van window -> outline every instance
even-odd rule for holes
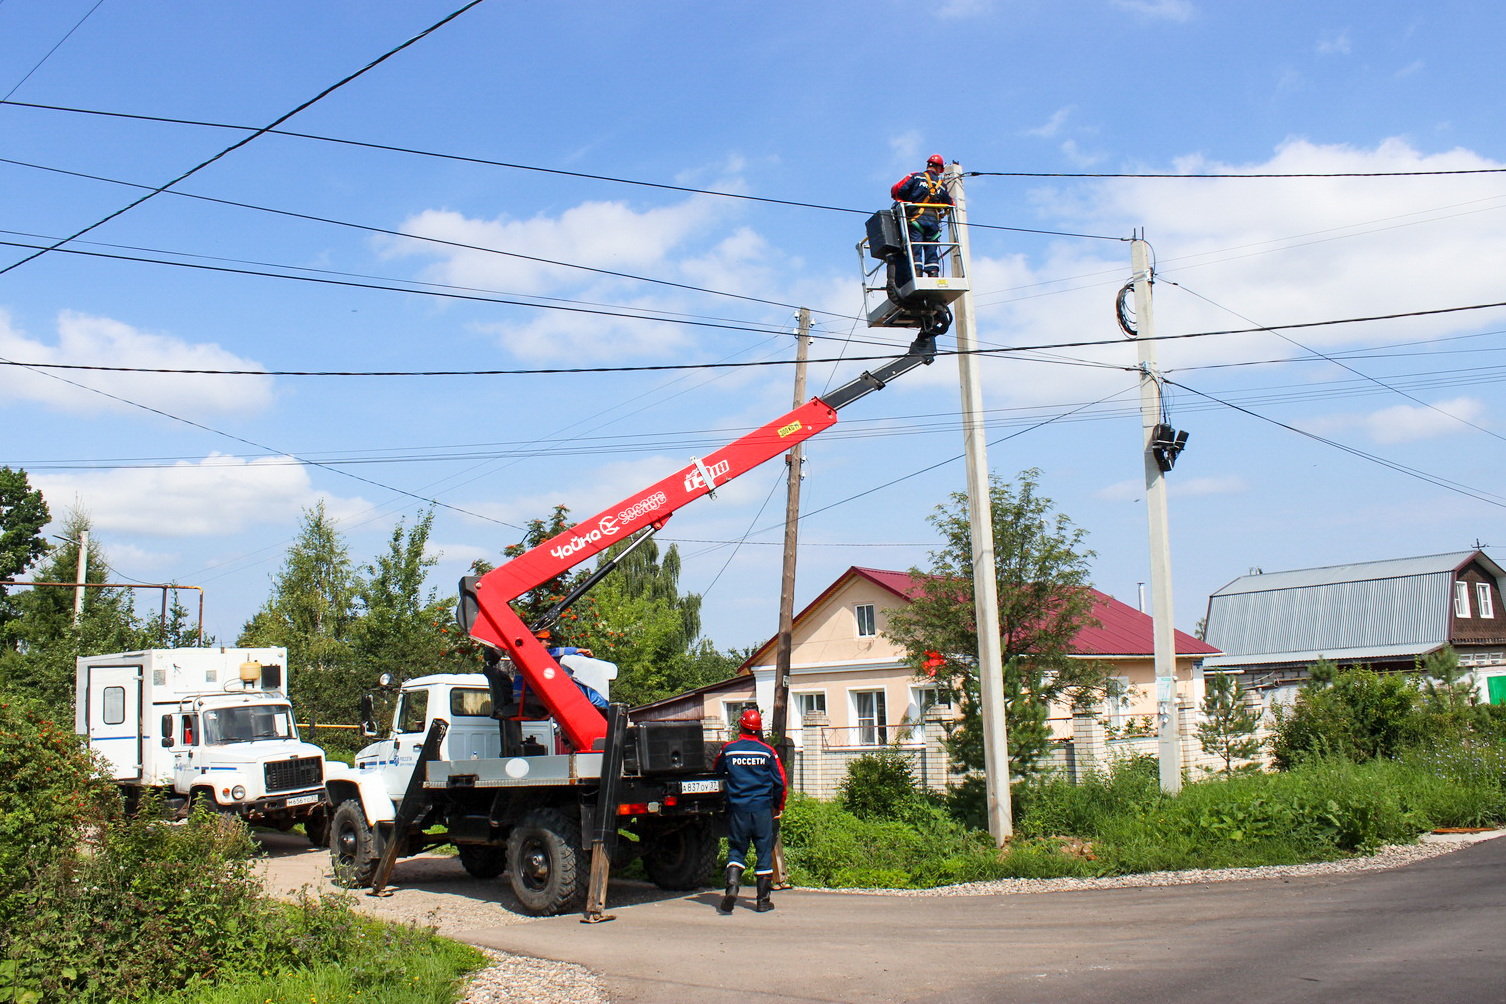
[[[102,714],[104,724],[111,725],[123,724],[125,719],[125,688],[118,686],[110,686],[103,689],[103,703]]]
[[[456,688],[451,691],[450,700],[450,711],[453,716],[490,717],[492,713],[492,703],[489,691],[485,689]]]
[[[400,713],[398,717],[398,733],[416,733],[424,731],[427,719],[428,690],[412,690],[402,693]]]

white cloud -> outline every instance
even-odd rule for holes
[[[918,160],[922,155],[924,136],[918,131],[912,130],[890,138],[889,145],[892,153],[897,161],[907,163]]]
[[[1398,78],[1403,78],[1417,73],[1424,69],[1426,63],[1422,60],[1415,60],[1396,72],[1395,76]]]
[[[1102,501],[1117,502],[1128,502],[1139,501],[1144,495],[1144,485],[1143,481],[1128,479],[1108,485],[1094,492],[1093,497]]]
[[[1374,442],[1386,444],[1410,442],[1458,433],[1474,432],[1465,422],[1481,426],[1485,408],[1483,402],[1475,398],[1462,397],[1438,403],[1431,408],[1411,405],[1398,405],[1375,412],[1365,417],[1364,426]]]
[[[944,18],[960,18],[983,15],[991,11],[993,4],[993,0],[944,0],[937,10],[937,15]]]
[[[673,357],[675,349],[689,344],[691,329],[681,325],[546,310],[523,323],[476,324],[473,330],[496,336],[499,345],[522,360],[539,363],[560,360],[579,366],[608,365],[630,357],[654,356]]]
[[[1167,478],[1168,493],[1180,497],[1233,494],[1243,493],[1249,490],[1249,485],[1245,478],[1235,475],[1184,478],[1172,475]]]
[[[405,220],[399,228],[409,234],[520,255],[530,258],[397,238],[382,241],[389,256],[409,255],[439,256],[442,260],[424,271],[427,279],[458,285],[495,289],[523,295],[541,295],[603,281],[601,274],[531,260],[566,261],[598,269],[630,273],[663,265],[667,256],[689,238],[710,228],[726,209],[722,201],[710,196],[693,196],[679,203],[638,212],[621,202],[585,202],[554,217],[539,215],[522,221],[501,217],[492,220],[474,219],[450,210],[426,210]]]
[[[1155,251],[1161,283],[1156,286],[1156,330],[1164,334],[1368,316],[1499,301],[1499,262],[1506,259],[1505,197],[1490,174],[1433,178],[1378,178],[1208,179],[1190,183],[1123,178],[1087,187],[1039,188],[1033,197],[1051,228],[1117,237],[1143,226]],[[1129,276],[1128,249],[1105,242],[1060,241],[1039,258],[975,258],[972,270],[982,340],[994,344],[1039,344],[1118,337],[1112,314],[1113,293]],[[1499,163],[1464,149],[1425,154],[1398,138],[1367,149],[1293,139],[1260,164],[1227,164],[1192,155],[1175,162],[1174,170],[1187,173],[1356,173],[1501,167]],[[1467,333],[1497,319],[1483,311],[1288,331],[1289,338],[1320,350]],[[1026,380],[1018,360],[997,371],[1010,404],[1091,400],[1124,382],[1123,374],[1068,367],[1032,367]],[[1163,369],[1262,358],[1301,358],[1308,353],[1272,333],[1165,342],[1158,351]],[[1134,350],[1123,343],[1099,348],[1062,350],[1075,357],[1116,365],[1134,364]],[[1328,377],[1316,368],[1298,374]],[[1379,363],[1356,362],[1362,372]]]
[[[179,462],[169,467],[124,469],[65,475],[34,473],[31,479],[54,509],[78,502],[90,515],[94,526],[102,531],[172,537],[234,534],[251,525],[289,521],[318,499],[304,466],[288,457],[247,460],[213,454],[198,463]],[[325,499],[331,515],[337,518],[370,507],[360,499]]]
[[[69,381],[179,415],[195,415],[254,412],[267,406],[273,399],[273,380],[264,376],[227,376],[39,370],[0,366],[0,400],[38,402],[59,411],[78,413],[135,410],[123,403],[44,374],[53,373]],[[65,310],[57,318],[57,344],[45,344],[12,326],[9,315],[0,310],[0,356],[19,362],[164,368],[262,370],[262,365],[235,355],[212,343],[190,343],[168,335],[146,333],[119,321]]]
[[[1073,106],[1067,106],[1057,110],[1045,124],[1035,128],[1025,130],[1023,135],[1047,138],[1056,136],[1062,129],[1070,115],[1075,110]]]
[[[1111,0],[1111,5],[1148,18],[1155,18],[1173,21],[1188,21],[1196,11],[1190,0]]]
[[[1324,55],[1348,55],[1351,51],[1351,40],[1347,28],[1334,34],[1326,35],[1320,39],[1316,47],[1318,53]]]

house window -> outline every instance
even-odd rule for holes
[[[1132,706],[1131,697],[1131,683],[1127,677],[1116,677],[1112,680],[1122,689],[1119,697],[1106,697],[1105,703],[1108,714],[1108,722],[1112,729],[1121,729],[1125,727],[1130,717],[1128,713]]]
[[[876,623],[875,608],[873,604],[860,604],[855,607],[858,637],[874,637],[876,633]]]
[[[814,692],[812,693],[797,693],[792,695],[794,699],[796,712],[799,718],[796,724],[802,723],[805,717],[812,714],[826,714],[826,692]]]
[[[912,717],[917,722],[923,721],[926,713],[932,706],[950,707],[949,701],[936,685],[922,685],[910,687]]]
[[[1470,617],[1470,607],[1468,582],[1456,581],[1455,586],[1454,612],[1457,617],[1464,618]]]
[[[887,729],[886,695],[883,690],[852,692],[856,726],[856,741],[858,745],[886,745],[888,740]]]
[[[1480,618],[1493,618],[1493,603],[1488,583],[1475,583],[1476,604]]]
[[[739,720],[744,710],[751,708],[757,708],[756,702],[745,700],[724,701],[723,704],[725,720],[730,733],[736,733],[739,728]]]

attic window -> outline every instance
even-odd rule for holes
[[[1469,584],[1462,581],[1456,581],[1455,586],[1454,611],[1456,616],[1460,618],[1470,618]]]
[[[1493,603],[1488,583],[1475,583],[1476,604],[1480,618],[1494,618]]]
[[[876,625],[875,608],[873,604],[858,604],[855,609],[858,637],[874,637],[876,633]]]

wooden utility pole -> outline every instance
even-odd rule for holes
[[[969,289],[954,304],[954,324],[961,389],[962,421],[965,441],[969,516],[972,549],[979,673],[989,831],[998,846],[1003,846],[1013,833],[1001,641],[998,610],[996,566],[992,528],[991,489],[986,454],[986,430],[974,330],[972,294]],[[954,161],[947,170],[946,185],[954,203],[959,243],[954,253],[954,274],[969,275],[969,243],[961,167]]]
[[[786,515],[780,605],[775,655],[775,675],[771,733],[782,740],[788,736],[788,707],[797,547],[800,486],[802,478],[803,444],[798,444],[785,454],[788,468]],[[800,406],[805,401],[810,318],[809,310],[801,307],[798,317],[797,360],[795,374],[794,407]]]
[[[1152,281],[1148,243],[1138,238],[1131,244],[1135,316],[1135,334],[1139,360],[1145,479],[1150,552],[1150,571],[1158,727],[1159,779],[1162,790],[1173,794],[1181,789],[1180,717],[1177,703],[1169,525],[1164,473],[1151,448],[1156,429],[1161,423],[1161,385],[1155,350],[1152,304]]]

